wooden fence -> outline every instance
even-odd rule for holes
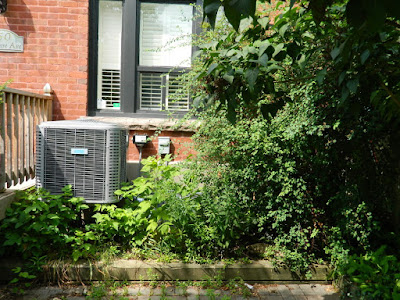
[[[34,150],[35,144],[36,126],[42,122],[52,119],[52,98],[49,93],[44,95],[27,92],[8,88],[4,88],[0,93],[0,191],[4,191],[5,189],[24,182],[35,177],[35,165]]]

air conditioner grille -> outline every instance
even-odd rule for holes
[[[39,125],[37,140],[37,185],[48,190],[54,194],[59,194],[64,186],[71,185],[73,189],[74,196],[84,198],[86,202],[93,203],[100,203],[115,202],[116,200],[114,193],[120,186],[121,182],[125,181],[126,169],[126,130],[106,129],[101,129],[101,122],[99,125],[100,129],[94,129],[92,123],[88,128],[64,128],[57,126],[45,126]],[[83,150],[84,154],[78,153]],[[58,123],[56,122],[45,122],[48,123]],[[86,122],[80,122],[81,125]]]

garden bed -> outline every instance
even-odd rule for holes
[[[305,281],[320,282],[327,282],[331,271],[329,267],[325,265],[314,265],[311,271],[311,277],[307,278],[298,272],[291,272],[287,267],[281,266],[274,266],[271,262],[261,260],[248,263],[226,263],[204,264],[173,262],[171,263],[163,263],[151,261],[130,260],[121,259],[110,262],[104,262],[90,263],[86,262],[73,264],[61,262],[53,263],[44,266],[44,275],[46,280],[53,282],[57,282],[66,280],[71,281],[94,281],[105,280],[128,281],[196,281],[217,278],[224,281],[240,278],[247,282],[301,282]],[[15,260],[0,260],[0,281],[11,281],[16,276],[11,270],[23,264]]]

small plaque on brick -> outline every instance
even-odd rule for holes
[[[0,52],[23,52],[24,50],[24,38],[9,30],[5,29],[0,29]]]

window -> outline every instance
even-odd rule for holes
[[[91,74],[96,73],[95,81],[91,75],[89,98],[96,99],[89,102],[89,114],[93,115],[112,114],[158,114],[163,110],[184,111],[190,110],[189,95],[181,94],[177,95],[181,90],[181,83],[177,79],[180,73],[190,68],[192,52],[191,35],[195,27],[193,21],[194,7],[189,1],[131,0],[120,1],[100,0],[91,0],[91,18],[96,20],[91,29],[91,53],[97,54],[90,56]]]
[[[97,108],[102,109],[107,108],[118,109],[120,105],[121,73],[121,47],[122,25],[122,1],[99,1],[98,44],[98,56],[97,83],[98,81],[97,97],[98,101]]]

